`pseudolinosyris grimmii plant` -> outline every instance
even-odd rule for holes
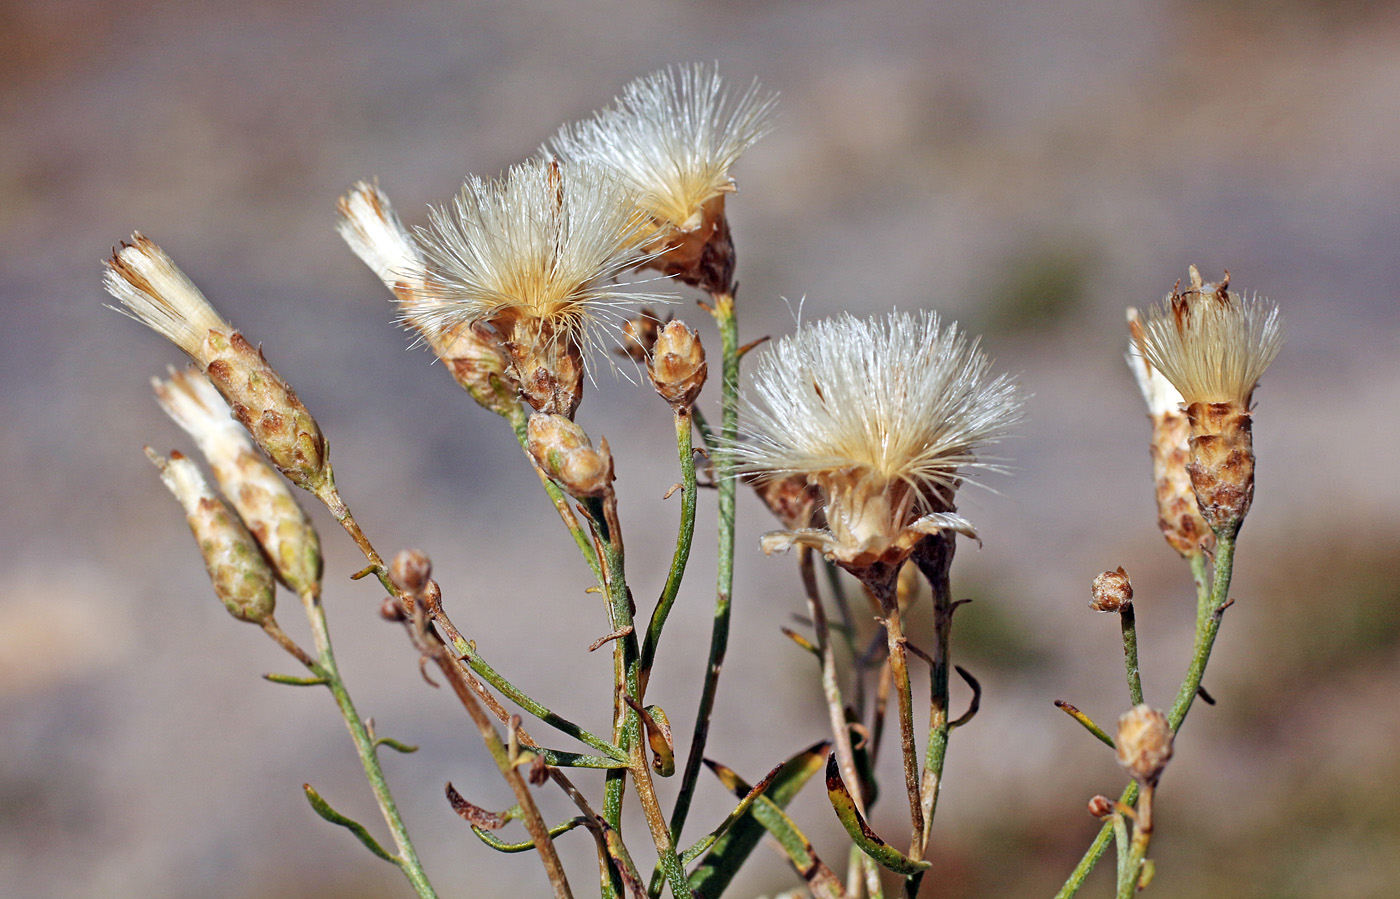
[[[403,663],[433,666],[472,720],[515,801],[499,813],[471,802],[449,783],[446,800],[484,845],[510,854],[532,849],[558,899],[573,896],[583,881],[565,870],[554,841],[579,828],[597,850],[597,888],[602,897],[720,897],[765,834],[775,839],[805,894],[824,899],[877,899],[896,887],[911,898],[934,867],[928,853],[951,734],[978,712],[979,682],[951,659],[951,568],[958,535],[981,540],[956,505],[959,487],[1001,467],[993,449],[1019,422],[1027,397],[1010,375],[996,372],[977,340],[931,311],[893,312],[865,319],[842,313],[774,341],[757,356],[750,389],[740,395],[740,362],[756,344],[739,340],[735,240],[727,215],[738,159],[773,127],[776,98],[756,83],[732,92],[713,65],[676,66],[635,81],[593,116],[561,127],[536,154],[495,177],[468,177],[457,194],[410,229],[374,180],[358,181],[338,203],[337,230],[393,297],[394,319],[428,347],[480,406],[505,420],[585,565],[602,606],[596,641],[549,654],[560,680],[610,647],[613,684],[592,710],[554,710],[516,686],[453,621],[426,552],[405,549],[386,563],[341,496],[329,461],[329,439],[287,381],[224,319],[160,247],[138,234],[109,260],[105,286],[127,313],[172,340],[195,366],[153,382],[159,403],[201,449],[218,489],[182,453],[148,454],[185,510],[217,595],[234,618],[256,624],[306,670],[306,676],[268,675],[276,683],[328,688],[350,732],[393,849],[305,785],[312,809],[398,868],[419,897],[437,896],[379,763],[384,748],[406,750],[356,711],[333,652],[322,593],[321,539],[288,486],[301,486],[324,504],[357,545],[385,593],[379,616],[402,627],[411,649]],[[1129,361],[1149,403],[1160,528],[1199,584],[1196,646],[1175,706],[1163,713],[1141,702],[1131,582],[1122,566],[1095,579],[1093,609],[1121,615],[1131,706],[1112,737],[1072,706],[1060,705],[1112,747],[1132,780],[1117,802],[1097,795],[1089,807],[1105,828],[1058,896],[1073,896],[1113,835],[1119,837],[1118,899],[1147,885],[1153,801],[1226,609],[1236,535],[1254,497],[1251,419],[1254,388],[1283,343],[1277,307],[1204,282],[1192,267],[1190,287],[1132,322]],[[750,782],[706,749],[728,640],[731,603],[752,599],[734,580],[736,491],[748,481],[784,526],[762,537],[762,551],[794,550],[811,631],[787,635],[818,658],[830,736],[813,746],[771,746],[777,768]],[[595,440],[577,417],[590,369],[611,341],[623,342],[669,410],[676,442],[681,517],[665,578],[654,590],[627,572],[616,461],[604,436]],[[678,746],[671,715],[647,698],[648,685],[667,670],[660,640],[688,569],[701,489],[699,455],[714,487],[718,542],[712,634],[688,746]],[[894,693],[909,823],[908,846],[877,836],[867,820],[876,801],[886,701]],[[829,800],[854,845],[843,877],[821,858],[784,808],[823,767]],[[705,767],[738,804],[699,836],[684,828]],[[633,306],[675,304],[682,290],[698,290],[720,338],[707,352],[698,329]],[[298,596],[315,646],[306,650],[275,623],[277,583]],[[931,633],[908,632],[916,572],[931,585]],[[914,659],[928,665],[927,734],[915,733]],[[653,856],[645,859],[622,814],[632,796],[641,810]],[[972,689],[970,708],[956,717],[949,706],[953,672]],[[852,575],[877,615],[855,613],[841,572]],[[660,780],[679,773],[667,812]],[[502,830],[518,821],[526,838]],[[649,281],[620,283],[640,270]]]

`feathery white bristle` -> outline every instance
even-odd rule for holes
[[[968,468],[995,469],[977,451],[1001,437],[1020,417],[1024,397],[1008,375],[990,376],[988,359],[953,325],[943,328],[936,313],[892,313],[882,320],[862,320],[846,314],[808,326],[774,344],[756,365],[752,393],[742,399],[749,441],[732,446],[741,471],[767,475],[805,474],[809,476],[854,469],[887,484],[904,482],[922,492],[937,488],[952,489]]]
[[[1216,291],[1210,286],[1167,296],[1159,306],[1151,309],[1143,323],[1142,354],[1179,390],[1185,403],[1247,403],[1259,380],[1280,351],[1284,338],[1282,315],[1277,305],[1260,296],[1246,297],[1232,291]]]
[[[1180,414],[1182,396],[1166,377],[1142,355],[1135,338],[1130,337],[1125,360],[1152,415]],[[1140,317],[1137,309],[1129,308],[1126,314],[1131,327],[1140,327]]]
[[[229,333],[232,329],[217,313],[198,289],[163,250],[137,232],[129,245],[123,245],[106,264],[103,287],[125,307],[117,310],[147,325],[173,342],[196,360],[205,336],[211,329]]]
[[[762,91],[756,80],[735,99],[726,89],[716,67],[698,64],[666,69],[629,83],[613,104],[584,121],[565,126],[548,142],[548,149],[564,160],[592,161],[612,169],[638,193],[643,208],[658,219],[682,228],[708,199],[732,188],[729,171],[740,155],[770,130],[778,95]]]
[[[470,178],[451,206],[431,209],[428,228],[417,231],[429,266],[424,285],[425,301],[406,316],[415,327],[447,330],[464,323],[479,323],[508,310],[525,317],[553,323],[555,332],[572,334],[586,348],[592,348],[602,331],[615,331],[625,317],[622,308],[637,303],[672,303],[664,294],[622,292],[610,280],[648,258],[644,248],[653,236],[653,227],[635,215],[635,197],[627,187],[595,166],[532,159],[513,167],[496,182]]]
[[[159,404],[171,419],[195,440],[201,452],[215,469],[236,460],[241,452],[254,452],[253,445],[244,427],[232,417],[229,406],[210,380],[203,374],[194,370],[179,372],[170,367],[168,381],[152,377],[152,385]]]
[[[159,470],[161,479],[183,507],[187,515],[193,515],[199,508],[201,500],[217,500],[216,496],[196,465],[189,459],[178,453],[172,453],[169,459],[161,457],[147,446],[146,455]]]
[[[374,183],[359,181],[338,203],[339,219],[335,228],[357,256],[392,290],[397,283],[405,283],[414,290],[422,286],[424,262],[422,253],[397,215],[387,196]]]

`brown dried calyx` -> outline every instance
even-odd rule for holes
[[[698,396],[707,376],[707,366],[705,352],[697,333],[680,321],[671,321],[662,329],[653,346],[651,355],[647,360],[647,367],[652,383],[658,394],[676,410],[689,409]]]
[[[621,345],[614,351],[619,355],[632,359],[635,363],[643,363],[647,362],[664,323],[651,308],[643,308],[637,315],[628,319],[622,324]]]
[[[1133,778],[1145,785],[1155,785],[1173,754],[1173,732],[1165,714],[1142,703],[1119,718],[1115,743],[1119,762]]]
[[[543,471],[576,498],[602,497],[610,490],[613,477],[613,461],[605,439],[601,440],[596,450],[581,427],[562,415],[543,413],[531,415],[528,425],[528,450]]]
[[[519,384],[521,395],[536,412],[560,415],[572,419],[582,399],[584,374],[583,353],[575,334],[565,328],[557,328],[547,319],[515,314],[511,309],[490,319],[490,325],[500,336],[500,345],[509,356],[511,373]]]
[[[1093,610],[1101,612],[1120,612],[1124,607],[1132,605],[1133,590],[1127,572],[1120,566],[1114,571],[1106,571],[1095,577],[1092,586],[1093,601],[1090,606]]]
[[[1216,533],[1237,530],[1252,504],[1255,461],[1252,445],[1252,417],[1246,406],[1235,402],[1221,403],[1194,402],[1188,405],[1186,411],[1191,428],[1191,460],[1187,468],[1202,517]]]
[[[520,386],[511,371],[510,356],[488,335],[483,335],[475,324],[463,323],[449,330],[429,333],[425,330],[421,331],[435,354],[446,366],[458,384],[464,388],[479,405],[500,415],[508,415],[513,407],[518,405]]]
[[[735,266],[735,252],[725,212],[725,193],[719,193],[706,201],[684,226],[664,225],[661,234],[647,249],[658,254],[646,262],[643,267],[653,268],[666,275],[714,294],[732,292]]]
[[[1150,450],[1153,464],[1155,492],[1159,516],[1159,527],[1170,546],[1187,559],[1214,548],[1214,535],[1202,516],[1188,470],[1190,424],[1187,415],[1175,413],[1150,416],[1153,428]]]

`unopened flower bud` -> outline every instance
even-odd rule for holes
[[[648,360],[661,329],[662,323],[655,312],[649,308],[643,308],[638,314],[626,320],[621,326],[621,346],[615,350],[618,354],[630,358],[635,362],[642,363]]]
[[[393,583],[406,592],[417,595],[422,592],[431,577],[432,563],[427,554],[420,549],[405,549],[396,554],[391,563],[390,574]]]
[[[176,372],[172,369],[168,380],[153,379],[152,384],[161,408],[194,439],[209,465],[220,488],[261,547],[280,581],[297,594],[318,593],[323,564],[318,535],[287,483],[254,449],[245,429],[231,418],[229,407],[210,381],[197,371]]]
[[[1133,591],[1127,572],[1120,566],[1114,571],[1106,571],[1095,577],[1092,586],[1093,600],[1089,608],[1101,612],[1118,612],[1132,603]]]
[[[692,406],[706,380],[707,366],[704,350],[697,333],[680,321],[672,321],[667,324],[656,339],[651,356],[647,361],[648,371],[657,393],[677,410]]]
[[[209,577],[218,597],[230,614],[242,621],[261,624],[271,618],[275,606],[274,575],[257,544],[237,517],[212,491],[194,463],[178,452],[173,452],[168,460],[146,448],[147,456],[160,471],[162,480],[185,509],[187,521],[198,543]]]
[[[262,353],[220,317],[201,293],[161,248],[138,233],[108,261],[105,288],[122,303],[127,313],[175,343],[203,369],[231,407],[234,417],[247,428],[256,444],[292,482],[316,494],[334,485],[328,458],[328,444],[318,425],[287,382],[268,364]]]
[[[1096,818],[1101,819],[1111,814],[1114,809],[1114,802],[1109,797],[1102,795],[1096,795],[1089,800],[1088,807],[1088,811],[1090,815]]]
[[[613,476],[613,462],[605,440],[600,441],[600,447],[595,450],[582,428],[562,415],[539,413],[531,416],[528,426],[528,449],[543,471],[576,497],[596,497],[604,495],[610,487]]]
[[[396,596],[386,596],[381,604],[380,613],[382,619],[391,622],[402,622],[408,617],[403,603]]]
[[[1134,778],[1145,785],[1155,785],[1173,752],[1173,732],[1165,714],[1142,703],[1119,718],[1116,739],[1118,761]]]

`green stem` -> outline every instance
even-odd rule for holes
[[[914,560],[931,587],[934,611],[935,641],[931,667],[931,691],[929,736],[920,789],[923,825],[917,846],[911,847],[912,858],[922,859],[927,846],[939,796],[950,731],[949,717],[950,641],[954,607],[951,597],[949,574],[956,547],[956,535],[946,532],[925,539],[916,550]]]
[[[391,832],[398,851],[395,861],[421,898],[428,899],[436,895],[419,860],[385,778],[371,735],[355,708],[341,676],[334,656],[324,609],[318,596],[308,591],[301,597],[311,628],[318,658],[313,673],[325,678],[353,740],[363,768],[383,817]]]
[[[673,840],[678,840],[689,811],[703,758],[720,675],[728,641],[735,541],[735,512],[737,480],[734,475],[732,462],[724,452],[717,452],[712,460],[718,494],[718,551],[716,596],[708,661],[693,737],[672,815],[670,829]],[[712,311],[721,336],[722,357],[721,423],[720,446],[729,445],[737,436],[737,403],[739,372],[738,330],[732,294],[715,295]]]
[[[1130,600],[1120,608],[1120,614],[1127,683],[1131,704],[1135,707],[1144,703],[1139,664],[1135,620],[1135,611]]]
[[[1214,574],[1209,592],[1200,589],[1206,582],[1204,575],[1204,561],[1197,557],[1191,559],[1192,570],[1198,587],[1198,598],[1204,595],[1204,601],[1198,602],[1197,634],[1192,660],[1175,702],[1167,716],[1174,732],[1181,727],[1195,699],[1221,623],[1221,613],[1227,599],[1232,573],[1236,533],[1224,532],[1217,535]],[[1104,826],[1055,898],[1066,899],[1075,895],[1105,850],[1112,836],[1112,824]],[[1126,788],[1119,801],[1130,806],[1137,797],[1138,786],[1135,781]]]
[[[541,721],[619,761],[626,762],[627,754],[624,750],[605,739],[595,735],[569,720],[555,713],[517,688],[481,657],[474,646],[454,633],[451,637],[453,647],[471,670],[519,707]]]
[[[1118,884],[1117,899],[1132,899],[1136,892],[1152,833],[1152,806],[1154,787],[1150,783],[1143,786],[1137,805],[1137,818],[1135,824],[1133,837],[1121,870]]]
[[[662,630],[677,596],[688,560],[694,533],[697,498],[697,486],[692,438],[692,418],[689,408],[675,411],[674,419],[677,447],[682,477],[682,502],[681,519],[669,574],[661,595],[651,617],[641,652],[641,673],[643,693],[653,665]],[[641,702],[644,696],[638,696],[636,701]]]
[[[618,701],[617,714],[620,727],[614,740],[629,754],[630,768],[608,772],[604,812],[611,827],[621,836],[621,807],[624,779],[630,771],[658,853],[658,862],[676,899],[690,899],[691,892],[670,831],[656,795],[648,762],[640,715],[627,698],[637,701],[641,690],[641,669],[639,645],[634,625],[631,593],[626,583],[624,553],[613,504],[615,499],[610,496],[602,501],[602,520],[594,519],[607,531],[602,542],[605,581],[608,591],[611,624],[615,631],[628,631],[615,641],[615,670],[621,675],[615,686]]]

